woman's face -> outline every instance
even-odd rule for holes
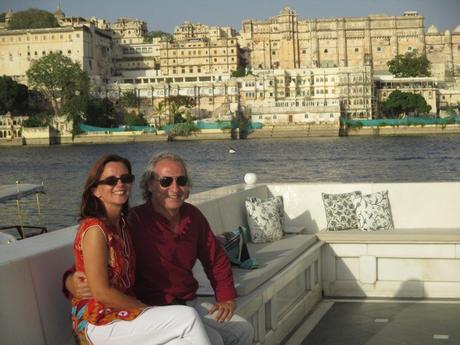
[[[98,184],[93,190],[93,194],[102,201],[107,209],[120,208],[127,202],[131,193],[132,183],[124,183],[119,179],[121,176],[130,174],[128,169],[122,162],[108,162],[105,166],[103,171],[98,181],[103,181],[110,177],[114,177],[118,178],[115,186],[103,183]]]

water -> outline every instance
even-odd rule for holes
[[[320,181],[337,182],[404,181],[460,181],[460,135],[444,136],[321,138],[291,139],[278,139],[235,141],[167,142],[33,147],[0,147],[0,184],[11,184],[18,180],[24,183],[37,183],[44,182],[47,192],[41,199],[44,221],[50,230],[76,224],[79,200],[85,178],[91,164],[104,153],[116,153],[131,159],[137,180],[131,204],[135,205],[142,201],[137,184],[149,158],[158,152],[169,151],[180,154],[186,160],[191,174],[193,186],[192,192],[198,192],[226,185],[242,183],[245,172],[257,173],[259,182],[316,182]],[[14,202],[0,208],[0,225],[9,224],[15,221]],[[237,154],[228,154],[230,145],[237,150]],[[30,221],[35,221],[35,213],[30,213]],[[34,199],[28,198],[25,206],[29,205]]]

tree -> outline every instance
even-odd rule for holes
[[[89,125],[100,127],[105,127],[109,128],[118,125],[115,113],[115,109],[113,103],[107,98],[102,99],[87,95],[77,95],[64,104],[61,110],[62,113],[67,114],[69,120],[73,120],[74,126],[74,131],[76,131],[80,123],[85,123]]]
[[[126,107],[132,107],[130,108],[136,107],[138,106],[138,102],[139,102],[136,91],[134,90],[130,90],[123,92],[123,93],[120,100],[121,104]]]
[[[44,113],[40,113],[32,115],[26,120],[22,122],[22,126],[25,127],[39,127],[48,126],[50,123],[51,117],[49,113],[43,112]]]
[[[6,14],[5,12],[1,13],[0,14],[0,22],[5,22],[5,18]]]
[[[189,136],[196,132],[200,132],[200,129],[192,122],[187,121],[187,122],[180,123],[176,123],[173,127],[168,133],[168,140],[172,140],[176,136]]]
[[[382,103],[382,112],[384,115],[384,117],[391,118],[399,118],[402,114],[407,115],[411,113],[416,114],[426,114],[430,112],[431,106],[426,103],[425,99],[421,95],[417,94],[402,92],[398,90],[394,90],[390,95],[386,101]]]
[[[243,77],[247,75],[248,74],[245,67],[241,66],[236,69],[238,70],[232,71],[232,77]]]
[[[9,112],[14,115],[19,114],[25,114],[28,110],[28,89],[26,85],[20,84],[15,81],[10,77],[6,76],[0,76],[0,114],[5,114],[3,113]]]
[[[33,8],[23,11],[14,12],[11,19],[8,29],[12,30],[15,29],[25,29],[48,28],[59,27],[58,21],[52,13],[38,9]]]
[[[431,75],[430,70],[430,62],[424,54],[419,56],[415,53],[407,53],[404,55],[398,55],[387,63],[389,70],[394,76],[399,77],[428,77]]]
[[[172,35],[170,33],[164,32],[160,30],[155,30],[147,33],[144,37],[144,43],[151,43],[153,42],[153,38],[163,37],[169,40],[172,39]]]
[[[69,58],[59,53],[51,53],[33,62],[26,73],[28,78],[30,87],[41,91],[47,99],[51,102],[53,109],[55,115],[59,114],[61,106],[74,97],[79,94],[83,95],[87,93],[89,82],[89,78],[86,72],[83,71],[78,63],[73,61]]]
[[[194,98],[187,96],[178,95],[176,96],[172,96],[168,98],[168,108],[170,119],[171,124],[177,123],[181,123],[190,120],[190,110],[196,103]]]
[[[147,126],[148,124],[144,117],[144,115],[142,114],[137,115],[131,112],[132,113],[127,113],[129,112],[125,113],[123,117],[124,123],[126,125],[129,127],[134,126]]]

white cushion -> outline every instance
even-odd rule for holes
[[[354,192],[335,194],[322,193],[322,197],[326,214],[327,226],[327,231],[338,231],[357,228],[357,219],[354,205],[352,201],[352,197],[356,197],[362,194],[358,191],[354,191]]]
[[[263,200],[255,197],[250,197],[246,200],[245,204],[247,212],[247,218],[251,236],[251,242],[258,243],[272,242],[281,239],[283,235],[284,217],[284,213],[283,200],[281,196],[278,196]]]
[[[389,199],[387,190],[365,195],[357,195],[351,198],[356,210],[356,214],[358,222],[358,229],[365,231],[388,230],[393,229],[393,223]]]

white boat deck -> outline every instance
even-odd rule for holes
[[[256,335],[254,345],[393,345],[460,344],[457,322],[460,311],[460,182],[442,182],[437,183],[267,184],[252,186],[238,185],[192,195],[191,200],[203,211],[215,233],[232,230],[241,225],[247,226],[244,202],[249,195],[264,198],[275,195],[283,195],[286,225],[294,228],[300,226],[306,230],[306,234],[292,235],[313,238],[308,247],[283,266],[269,269],[283,255],[293,249],[285,246],[285,238],[265,246],[266,262],[259,262],[264,269],[254,270],[250,274],[240,271],[234,276],[255,286],[238,299],[238,312],[253,324]],[[59,345],[72,344],[69,303],[60,292],[62,272],[72,264],[72,251],[75,226],[0,247],[0,344],[5,345]],[[393,231],[372,233],[356,232],[324,232],[326,221],[320,193],[341,193],[356,190],[368,193],[388,189],[395,227]]]
[[[460,312],[460,301],[447,301],[439,300],[435,301],[393,300],[342,300],[323,300],[313,313],[283,345],[438,345],[449,345],[460,344],[460,330],[458,323]]]

